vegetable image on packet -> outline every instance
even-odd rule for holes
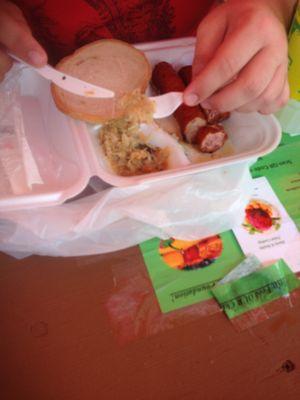
[[[201,301],[212,299],[211,288],[215,286],[217,282],[230,272],[238,264],[245,258],[232,232],[228,231],[227,232],[202,239],[191,241],[187,241],[171,238],[164,240],[156,238],[143,242],[140,246],[148,272],[150,276],[162,313],[167,312],[197,303]]]
[[[159,253],[166,264],[172,268],[184,271],[193,270],[206,267],[212,264],[217,258],[221,256],[223,248],[223,244],[220,235],[216,235],[199,241],[184,241],[175,239],[161,240],[159,248]]]
[[[281,217],[279,211],[271,204],[265,201],[256,199],[252,199],[247,206],[245,210],[245,218],[243,223],[243,227],[251,234],[262,233],[273,230],[278,230],[281,225]]]

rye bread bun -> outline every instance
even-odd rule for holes
[[[75,51],[73,54],[64,58],[57,64],[56,68],[61,71],[78,78],[114,91],[116,95],[113,99],[94,99],[76,95],[66,91],[53,84],[51,88],[54,100],[58,108],[64,113],[76,119],[82,120],[92,123],[102,123],[112,118],[116,118],[122,116],[122,110],[117,102],[124,94],[139,90],[143,93],[146,89],[149,83],[151,76],[151,66],[143,53],[127,43],[116,39],[103,39],[84,46]]]

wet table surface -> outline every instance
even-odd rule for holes
[[[277,399],[294,400],[300,397],[300,291],[294,292],[288,302],[281,300],[272,303],[271,317],[248,329],[238,332],[213,302],[202,303],[166,314],[161,314],[139,250],[135,247],[120,252],[104,255],[70,258],[57,258],[32,256],[21,261],[0,253],[0,349],[1,353],[0,398],[4,400],[92,400],[129,399],[133,400],[160,399],[179,400],[258,399]]]

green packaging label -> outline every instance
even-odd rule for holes
[[[165,240],[161,240],[157,238],[149,240],[141,244],[140,247],[161,308],[162,312],[167,312],[205,300],[212,298],[211,288],[232,269],[245,258],[231,231],[220,235],[216,235],[205,239],[192,241],[184,241],[172,238]]]
[[[274,191],[290,216],[296,224],[300,231],[300,147],[300,140],[293,140],[292,143],[281,146],[269,155],[261,158],[251,167],[251,171],[253,178],[264,176],[268,179]]]
[[[259,307],[265,304],[288,294],[300,286],[300,281],[283,260],[280,260],[273,265],[261,269],[237,280],[222,285],[218,285],[211,290],[219,304],[230,319],[234,318],[246,312]]]

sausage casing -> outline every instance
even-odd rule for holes
[[[172,65],[166,62],[160,62],[155,67],[152,74],[152,85],[162,94],[174,91],[178,91],[183,92],[185,89],[185,84],[172,66]],[[174,115],[179,124],[184,137],[186,141],[191,143],[199,128],[206,124],[206,119],[204,114],[198,106],[190,107],[184,104],[175,111]]]
[[[199,128],[198,132],[194,138],[193,144],[195,144],[201,152],[206,153],[212,153],[220,149],[224,144],[227,138],[227,135],[222,125],[216,124],[214,125],[209,125]]]
[[[205,109],[201,107],[204,114],[206,118],[208,124],[215,124],[227,119],[230,117],[230,112],[220,112],[207,109]],[[192,80],[192,66],[190,65],[186,65],[179,70],[179,75],[183,81],[186,86],[189,85]]]

